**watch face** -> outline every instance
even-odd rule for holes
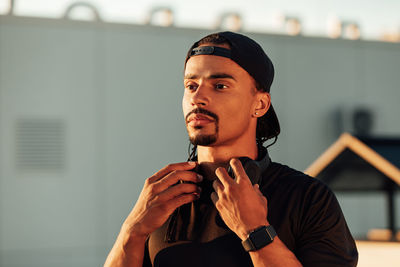
[[[250,238],[255,248],[257,249],[261,248],[270,243],[273,241],[273,236],[270,235],[267,230],[266,227],[262,227],[262,228],[254,232],[250,235]]]

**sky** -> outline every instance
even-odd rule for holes
[[[272,32],[279,30],[279,19],[282,15],[298,17],[301,21],[304,35],[315,36],[321,36],[326,35],[328,22],[334,18],[347,21],[353,21],[359,24],[363,39],[379,39],[383,32],[400,32],[400,0],[278,0],[200,0],[196,1],[188,0],[92,0],[86,1],[96,6],[102,18],[106,21],[128,23],[143,23],[152,7],[168,7],[172,9],[174,14],[175,25],[180,27],[211,28],[215,26],[220,15],[226,12],[236,12],[240,14],[243,20],[243,31]],[[22,16],[37,16],[57,18],[62,16],[69,5],[78,1],[68,0],[15,0],[15,14]],[[6,13],[8,9],[10,0],[0,0],[0,14]]]

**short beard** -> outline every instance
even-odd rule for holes
[[[196,146],[208,146],[212,144],[217,140],[217,136],[215,135],[199,135],[201,136],[190,137],[189,139],[192,144]]]
[[[218,125],[216,128],[215,134],[205,135],[189,136],[189,139],[192,144],[196,146],[208,146],[216,142],[218,134]]]
[[[190,142],[195,146],[208,146],[216,142],[218,135],[219,130],[218,123],[219,120],[217,115],[205,109],[201,108],[197,108],[185,115],[185,121],[187,122],[190,115],[193,114],[204,114],[211,117],[216,121],[214,121],[215,125],[215,134],[205,135],[190,136],[190,134],[188,126],[187,127]],[[204,127],[200,126],[195,126],[194,128],[198,130],[202,129]]]

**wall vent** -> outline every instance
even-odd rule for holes
[[[65,125],[63,121],[58,119],[21,119],[17,121],[16,128],[16,164],[18,169],[25,170],[50,170],[55,171],[64,169],[65,165]]]

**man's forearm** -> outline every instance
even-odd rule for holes
[[[250,254],[254,267],[267,267],[265,266],[272,267],[301,267],[302,265],[298,260],[295,255],[291,252],[279,238],[280,237],[275,237],[274,241],[270,244],[256,251],[250,252]]]
[[[123,226],[113,247],[108,256],[104,265],[106,267],[142,267],[143,263],[144,254],[146,238],[145,236],[138,236],[133,233],[131,233],[127,230]]]

